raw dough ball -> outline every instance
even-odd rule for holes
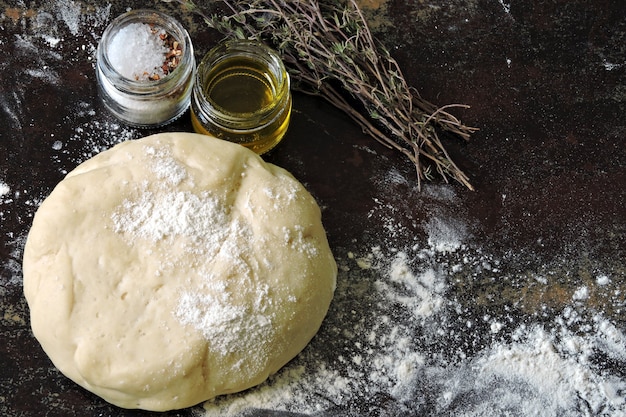
[[[283,169],[267,163],[247,148],[205,136],[187,133],[164,133],[117,145],[80,165],[60,183],[38,209],[26,244],[24,256],[24,292],[31,310],[32,331],[55,365],[72,380],[117,406],[161,411],[187,407],[221,394],[240,391],[261,383],[301,351],[318,330],[328,310],[335,287],[337,269],[323,229],[319,207],[304,187]]]

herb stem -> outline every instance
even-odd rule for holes
[[[294,89],[309,94],[320,96],[352,118],[366,133],[385,146],[399,151],[411,160],[415,166],[419,188],[423,179],[432,180],[431,167],[447,182],[450,177],[473,190],[468,177],[451,159],[439,136],[439,132],[449,132],[466,141],[478,129],[466,126],[448,111],[469,107],[461,104],[450,104],[439,107],[422,98],[415,88],[409,86],[397,62],[373,35],[356,0],[219,0],[215,2],[226,6],[226,13],[220,16],[203,11],[193,0],[176,0],[189,10],[201,16],[205,23],[228,37],[257,39],[276,49],[281,55],[292,77]]]

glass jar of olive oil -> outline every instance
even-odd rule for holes
[[[207,53],[198,66],[193,90],[191,108],[193,128],[196,132],[211,135],[218,138],[238,143],[249,148],[259,154],[267,152],[279,143],[283,137],[289,124],[292,104],[289,76],[282,61],[276,52],[258,41],[233,40],[224,42]]]

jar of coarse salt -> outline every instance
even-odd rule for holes
[[[188,33],[182,25],[170,16],[157,11],[141,9],[127,12],[114,19],[105,30],[99,43],[97,53],[96,71],[100,96],[108,110],[120,120],[132,126],[148,128],[164,125],[176,119],[184,113],[189,106],[193,82],[195,75],[195,61],[192,43]]]

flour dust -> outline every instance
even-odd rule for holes
[[[390,203],[385,194],[391,183],[402,183],[402,176],[393,170],[379,180],[380,190],[368,217],[378,219],[381,228],[350,248],[334,248],[340,270],[336,295],[326,320],[317,336],[299,356],[265,383],[248,391],[208,401],[196,412],[198,416],[235,416],[254,415],[255,410],[276,410],[307,415],[376,416],[418,415],[423,416],[605,416],[626,415],[626,380],[620,371],[626,363],[626,334],[610,318],[585,303],[590,290],[578,289],[569,304],[549,320],[540,314],[520,317],[503,309],[499,312],[478,311],[468,307],[452,291],[456,279],[477,279],[487,274],[506,281],[507,259],[501,259],[471,242],[471,226],[461,216],[442,210],[458,201],[453,187],[427,184],[421,194],[433,216],[422,220],[408,218],[402,225],[397,221],[400,208]],[[617,278],[599,271],[594,281],[605,289]],[[422,238],[408,239],[419,228]],[[536,283],[548,281],[537,271]],[[607,361],[615,365],[607,370]]]
[[[19,135],[34,129],[47,131],[49,136],[41,138],[42,143],[49,143],[52,155],[51,161],[63,175],[85,160],[121,141],[140,137],[141,131],[118,124],[113,118],[101,117],[98,103],[81,99],[94,94],[82,94],[80,89],[90,85],[95,86],[95,73],[93,67],[97,45],[101,35],[111,18],[111,3],[94,6],[73,0],[55,0],[35,6],[26,5],[16,8],[7,8],[0,17],[0,26],[16,25],[21,27],[20,34],[0,36],[0,45],[18,56],[24,66],[4,68],[6,78],[13,81],[0,99],[0,109],[9,125],[5,127]],[[0,266],[0,293],[13,293],[21,284],[21,259],[27,231],[23,229],[30,223],[35,212],[50,190],[38,190],[15,183],[12,173],[0,173],[4,177],[0,179],[0,220],[9,260]],[[56,135],[54,126],[38,127],[39,120],[30,114],[26,98],[33,94],[33,88],[45,88],[51,91],[68,88],[68,81],[63,78],[70,65],[84,67],[85,84],[73,83],[71,87],[76,89],[76,102],[66,108],[56,109],[60,125],[72,126],[73,132],[69,137]],[[8,229],[5,224],[25,225],[19,230]]]

